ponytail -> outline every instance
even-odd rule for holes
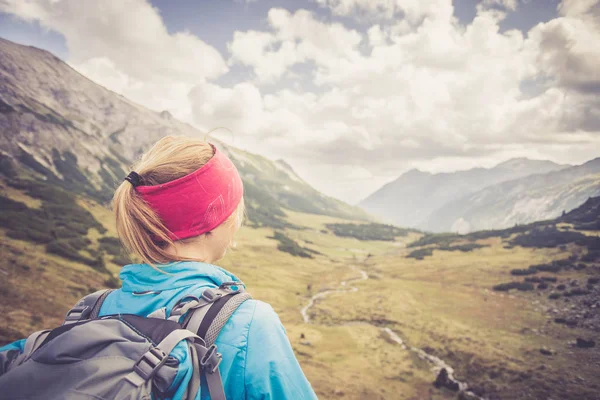
[[[141,257],[144,262],[149,264],[169,262],[169,255],[164,249],[172,242],[167,233],[167,229],[158,216],[141,197],[130,183],[126,181],[117,188],[113,201],[113,208],[115,212],[117,231],[121,241],[127,250],[131,253]]]

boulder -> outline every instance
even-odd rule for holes
[[[576,342],[577,347],[582,348],[591,348],[595,347],[595,343],[592,339],[588,340],[582,338],[578,338],[577,337]]]
[[[446,388],[452,391],[457,392],[461,389],[459,383],[449,377],[447,370],[444,368],[442,368],[439,373],[434,383],[434,386],[439,389],[442,388]]]
[[[556,354],[556,352],[552,349],[549,348],[545,346],[544,345],[541,349],[540,347],[540,353],[547,356],[551,356]]]

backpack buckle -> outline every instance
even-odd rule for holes
[[[200,360],[200,364],[202,368],[207,370],[211,374],[215,372],[218,368],[218,367],[222,360],[222,355],[217,352],[217,346],[213,344],[209,347],[204,355]]]
[[[76,305],[76,306],[69,310],[66,315],[65,318],[65,323],[70,322],[74,322],[86,319],[89,315],[91,311],[90,307],[82,305]]]
[[[141,377],[146,381],[152,377],[155,373],[166,361],[168,355],[158,348],[152,347],[142,356],[134,366],[134,371]]]
[[[203,291],[201,298],[210,303],[214,302],[222,296],[222,294],[210,288],[208,288]]]

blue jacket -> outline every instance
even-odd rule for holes
[[[224,358],[219,366],[227,399],[316,399],[316,395],[300,368],[279,318],[270,305],[256,300],[248,300],[237,309],[223,328],[216,341],[217,348]],[[127,313],[145,316],[162,307],[166,307],[168,316],[176,302],[186,295],[200,296],[204,289],[217,287],[224,282],[239,281],[236,276],[217,266],[196,262],[175,262],[160,266],[162,273],[145,264],[134,264],[123,266],[120,276],[123,283],[122,288],[111,293],[106,299],[100,311],[100,315]],[[179,360],[180,367],[171,391],[171,399],[181,398],[192,375],[192,363],[182,342],[171,354]],[[23,340],[3,347],[0,351],[23,347]],[[206,387],[203,387],[201,400],[209,399]]]

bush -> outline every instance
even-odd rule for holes
[[[557,299],[561,297],[561,294],[557,293],[553,293],[548,296],[549,299],[553,300]]]
[[[414,250],[405,257],[407,258],[414,258],[418,260],[423,260],[425,256],[430,256],[434,253],[432,248],[426,248],[422,249]]]
[[[468,244],[464,244],[452,246],[441,246],[440,245],[439,250],[450,251],[454,251],[469,252],[476,249],[482,248],[487,246],[475,243],[466,243]]]
[[[120,256],[123,250],[121,243],[119,239],[114,237],[103,237],[99,239],[99,246],[101,250],[105,251],[109,254],[116,256]]]
[[[593,262],[600,261],[600,251],[598,250],[592,250],[588,249],[588,251],[585,255],[580,258],[580,261],[585,262]]]
[[[514,289],[521,291],[529,291],[534,290],[534,285],[528,282],[507,282],[509,283],[504,283],[493,286],[493,290],[498,291],[508,291]]]
[[[122,254],[112,257],[112,262],[118,265],[122,265],[121,266],[130,264],[133,262],[132,261],[128,256],[124,254]]]
[[[538,290],[544,290],[549,288],[549,285],[547,283],[541,282],[543,283],[539,283],[537,287]]]
[[[521,276],[530,275],[534,274],[538,272],[537,268],[534,266],[530,266],[529,268],[525,269],[514,269],[510,271],[511,275],[517,276]]]
[[[574,288],[576,289],[573,289],[564,293],[564,296],[567,297],[577,296],[588,295],[590,292],[584,289],[578,288]]]
[[[121,280],[111,275],[109,278],[104,281],[104,285],[108,288],[112,289],[116,289],[121,287]]]
[[[28,208],[25,204],[17,201],[15,201],[7,197],[0,195],[0,209],[1,209],[3,213],[11,211],[16,212],[22,212],[27,210]]]
[[[78,252],[78,250],[72,247],[69,242],[65,241],[52,241],[46,245],[46,251],[48,252],[68,259],[90,265],[96,261],[90,258],[80,255]]]
[[[284,235],[282,232],[276,231],[272,237],[269,238],[279,241],[279,243],[277,247],[280,251],[288,253],[294,256],[305,258],[312,258],[314,257],[310,254],[311,250],[302,247],[298,245],[298,243]]]
[[[390,225],[374,223],[361,224],[345,223],[343,224],[338,223],[334,224],[326,224],[326,227],[332,231],[336,236],[345,237],[352,237],[361,240],[393,241],[397,236],[406,236],[411,231],[417,232],[415,230],[403,229]]]
[[[3,154],[0,154],[0,174],[1,174],[10,179],[15,178],[16,178],[18,174],[16,170],[13,162],[11,158]]]

